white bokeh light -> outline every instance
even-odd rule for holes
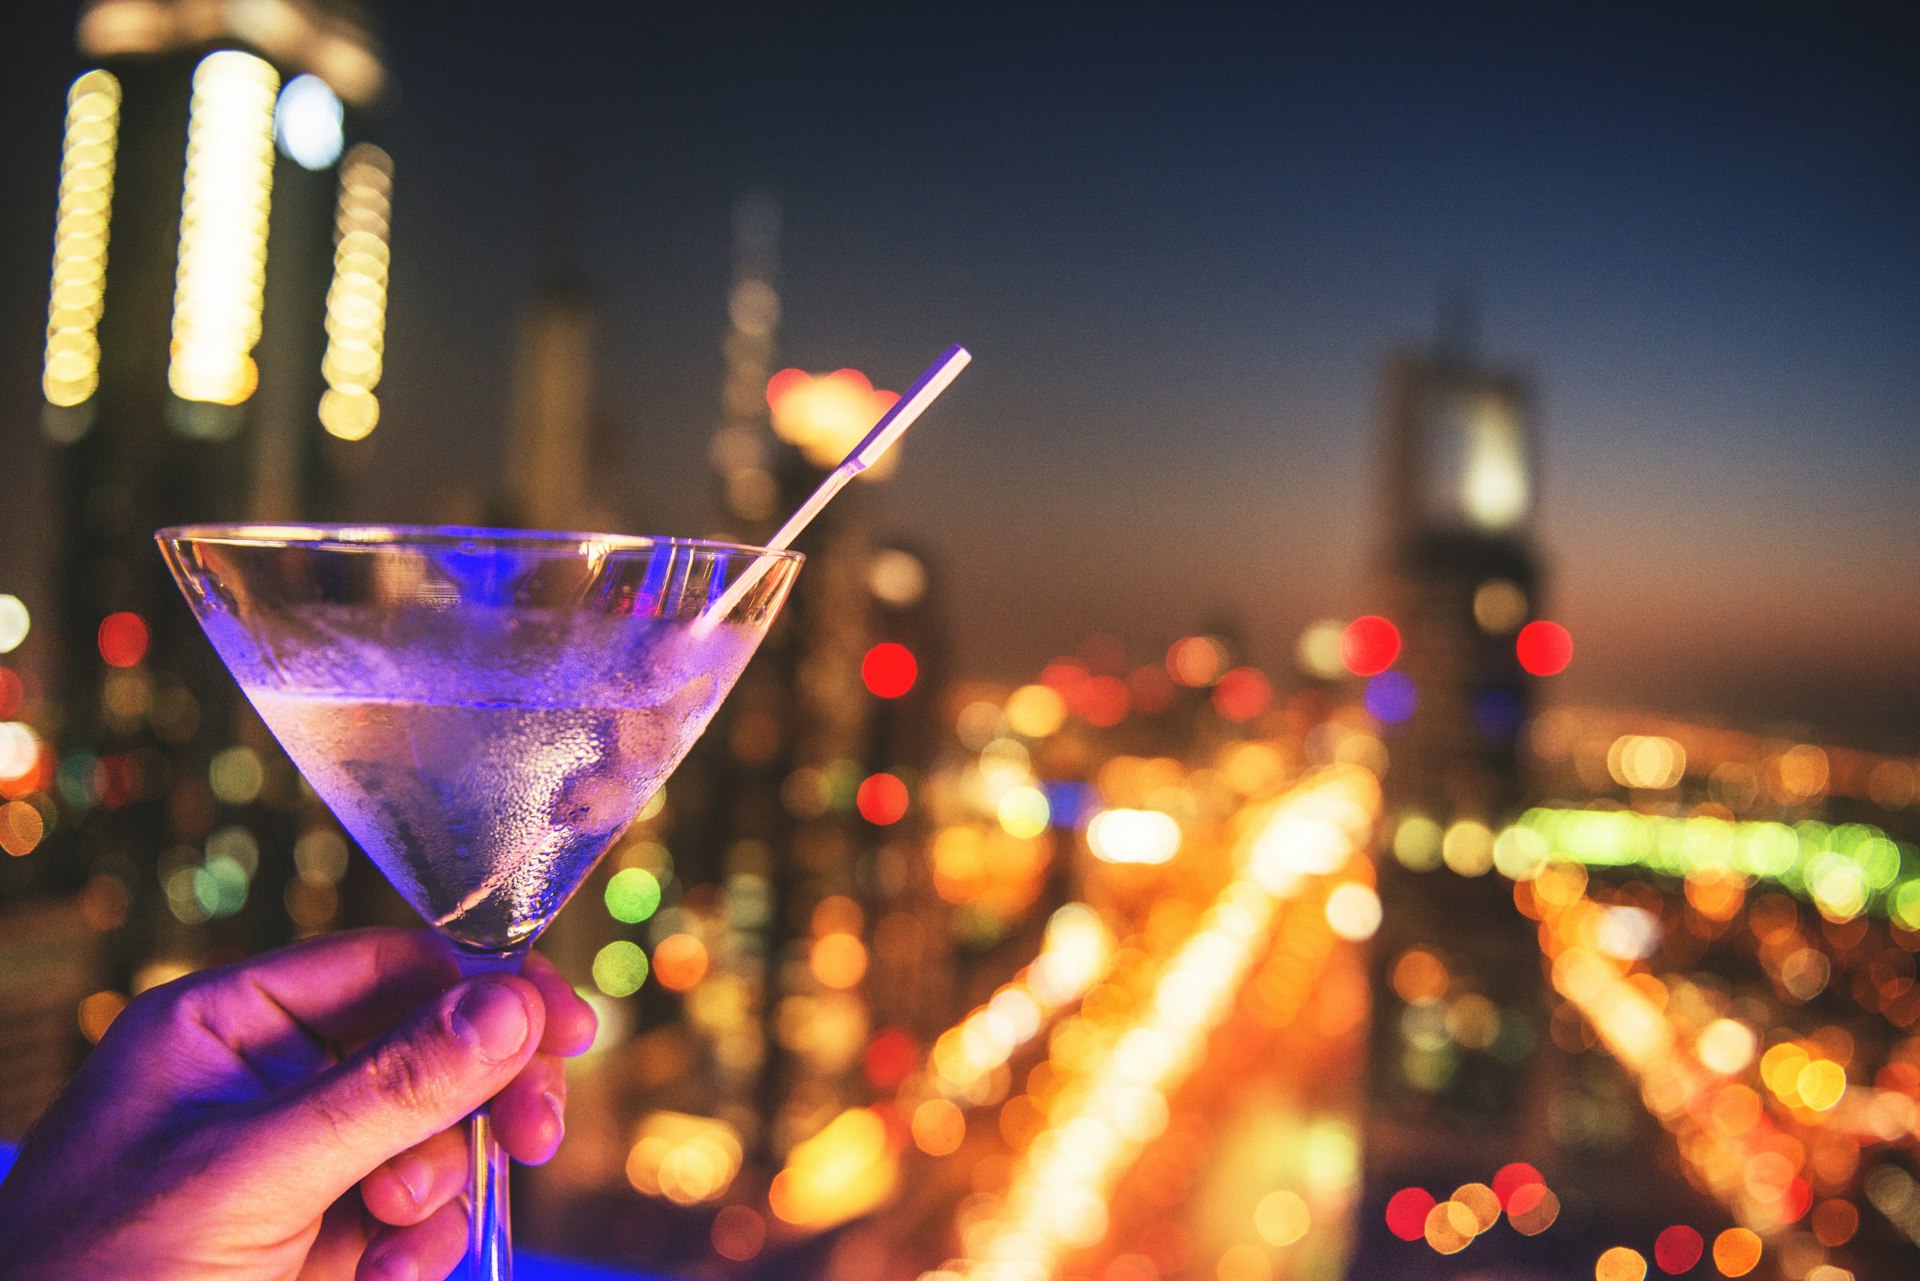
[[[342,153],[344,113],[341,101],[331,88],[316,75],[303,74],[289,81],[280,94],[275,112],[275,137],[283,153],[308,170],[322,170],[333,164]]]

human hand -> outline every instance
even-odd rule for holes
[[[226,1281],[428,1281],[448,1275],[466,1248],[466,1116],[491,1098],[494,1133],[509,1155],[528,1164],[550,1159],[562,1136],[565,1083],[560,1059],[585,1051],[596,1029],[593,1013],[543,957],[529,956],[523,977],[490,975],[461,982],[445,946],[423,931],[376,929],[332,935],[161,986],[132,1001],[31,1135],[0,1192],[0,1279],[28,1281],[56,1278],[135,1277],[142,1281],[216,1277]]]

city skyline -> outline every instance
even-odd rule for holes
[[[882,496],[886,528],[934,553],[952,582],[959,674],[1018,680],[1095,629],[1120,634],[1142,657],[1182,632],[1237,617],[1261,663],[1283,671],[1300,627],[1366,609],[1379,364],[1389,349],[1430,340],[1436,299],[1463,282],[1482,298],[1485,355],[1529,368],[1543,392],[1539,539],[1548,563],[1548,607],[1577,637],[1563,696],[1766,723],[1796,721],[1879,745],[1912,746],[1920,689],[1906,643],[1920,617],[1910,564],[1920,538],[1903,505],[1920,468],[1911,426],[1920,257],[1905,230],[1917,94],[1895,77],[1913,35],[1890,19],[1810,22],[1771,10],[1738,27],[1668,14],[1571,21],[1521,15],[1302,17],[1285,32],[1035,19],[1022,38],[875,19],[848,30],[735,10],[664,20],[641,39],[604,15],[528,30],[474,20],[456,30],[414,10],[385,14],[399,91],[378,131],[397,166],[389,390],[359,515],[424,520],[496,484],[513,316],[545,270],[574,265],[603,300],[599,409],[627,434],[636,504],[663,533],[709,533],[719,518],[704,451],[718,408],[730,209],[742,191],[767,190],[785,210],[779,366],[857,367],[896,388],[948,340],[968,341],[981,365],[906,450]],[[6,203],[3,450],[24,479],[49,473],[37,435],[37,356],[57,133],[58,98],[75,67],[65,18],[35,15],[15,48],[10,171],[44,174]],[[37,554],[49,499],[31,491],[0,520],[8,576]],[[555,150],[571,154],[572,215],[537,193]],[[546,242],[563,222],[573,261]]]
[[[509,965],[531,940],[602,1019],[589,1054],[568,1070],[571,1139],[546,1169],[512,1174],[523,1247],[660,1275],[1287,1281],[1394,1276],[1692,1275],[1842,1281],[1905,1270],[1920,1239],[1920,673],[1911,661],[1920,277],[1908,33],[1888,19],[1761,10],[1576,14],[1383,6],[1195,22],[1130,10],[1021,13],[534,10],[485,0],[445,13],[359,0],[81,0],[82,23],[38,12],[21,23],[0,164],[59,173],[50,303],[41,199],[0,197],[0,908],[0,1168],[91,1043],[120,1054],[174,979],[334,930],[420,919]],[[765,539],[931,355],[957,338],[979,357],[900,449],[811,523],[785,612],[741,673],[779,597],[724,639],[709,627],[764,565],[595,543],[343,531],[317,545],[167,538],[167,582],[148,531],[189,521],[511,524]],[[504,1165],[475,1161],[470,1204],[504,1188]]]

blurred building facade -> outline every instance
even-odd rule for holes
[[[1462,1182],[1517,1159],[1545,1160],[1548,1084],[1541,1079],[1542,993],[1535,941],[1493,868],[1494,833],[1517,814],[1526,794],[1523,747],[1535,692],[1517,654],[1516,637],[1538,612],[1543,582],[1531,533],[1537,473],[1533,386],[1521,372],[1489,365],[1458,339],[1394,356],[1383,369],[1376,599],[1400,643],[1389,668],[1370,676],[1365,699],[1381,723],[1391,763],[1384,780],[1388,856],[1380,859],[1379,887],[1384,913],[1373,951],[1374,1016],[1368,1137],[1369,1177],[1382,1189],[1412,1183],[1438,1163],[1456,1165]],[[1464,1035],[1446,1034],[1449,1015],[1467,1027]]]
[[[98,961],[74,968],[103,986],[83,1029],[95,1037],[126,993],[212,955],[251,952],[331,921],[346,848],[225,676],[166,575],[151,536],[168,523],[337,517],[366,439],[378,423],[387,282],[392,163],[370,140],[387,77],[366,13],[356,4],[277,0],[240,6],[142,0],[92,0],[81,8],[54,217],[42,416],[59,486],[54,601],[37,705],[24,710],[40,739],[37,767],[8,784],[8,795],[39,810],[45,849],[17,851],[22,896],[72,903],[102,944]],[[299,865],[260,855],[304,842]]]

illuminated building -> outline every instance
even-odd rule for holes
[[[333,0],[208,4],[174,0],[91,0],[81,6],[76,38],[83,68],[68,92],[42,382],[44,431],[56,454],[60,596],[43,621],[55,641],[45,679],[51,753],[41,787],[8,803],[47,803],[48,839],[18,862],[39,892],[81,891],[108,943],[109,979],[124,996],[136,967],[157,956],[193,961],[222,946],[253,950],[335,919],[333,836],[191,623],[153,548],[152,531],[173,522],[335,517],[376,416],[384,343],[392,164],[366,136],[386,78],[360,5]],[[296,845],[304,850],[297,868],[260,851]]]
[[[779,512],[772,466],[773,444],[769,429],[766,394],[782,307],[776,285],[779,263],[780,209],[770,197],[759,195],[742,198],[734,212],[733,279],[727,305],[729,328],[723,344],[725,367],[720,395],[722,409],[710,447],[710,457],[727,515],[749,533],[770,534]]]
[[[567,1177],[630,1189],[616,1214],[630,1236],[663,1214],[682,1226],[712,1218],[712,1249],[731,1259],[757,1252],[770,1232],[813,1234],[834,1223],[854,1184],[890,1191],[892,1181],[846,1168],[873,1145],[877,1122],[868,1105],[920,1056],[949,1020],[957,999],[948,962],[947,907],[934,892],[924,850],[929,825],[926,786],[939,733],[945,675],[937,574],[918,553],[877,537],[872,490],[864,484],[840,496],[799,541],[809,561],[782,620],[665,791],[661,810],[622,840],[588,889],[606,904],[589,929],[563,917],[549,937],[565,963],[593,959],[593,980],[642,1030],[618,1051],[649,1082],[643,1097],[614,1081],[604,1086],[607,1124],[622,1146]],[[856,438],[877,420],[889,397],[849,371],[820,377],[773,373],[777,213],[758,198],[738,210],[721,411],[710,454],[732,537],[761,538],[820,481],[830,460],[817,442],[853,420]],[[800,412],[781,393],[799,381],[825,392]],[[661,1242],[629,1257],[665,1263],[673,1248]],[[722,1230],[735,1221],[754,1241],[750,1250]]]
[[[1342,635],[1341,662],[1357,676],[1389,757],[1379,887],[1385,914],[1373,947],[1375,1006],[1369,1132],[1369,1175],[1382,1188],[1398,1188],[1435,1169],[1487,1172],[1512,1159],[1545,1160],[1547,1090],[1536,1048],[1545,1038],[1537,948],[1524,921],[1515,921],[1506,881],[1494,872],[1494,834],[1523,801],[1520,749],[1533,697],[1515,638],[1539,612],[1540,577],[1529,531],[1535,504],[1533,392],[1524,375],[1483,365],[1460,341],[1401,355],[1386,368],[1382,427],[1383,463],[1375,614],[1353,621]]]
[[[1540,618],[1540,574],[1529,532],[1535,501],[1533,394],[1529,381],[1517,372],[1483,366],[1456,343],[1425,353],[1405,353],[1390,363],[1385,378],[1379,594],[1385,620],[1397,631],[1398,654],[1349,634],[1383,656],[1378,666],[1364,666],[1369,707],[1385,724],[1394,762],[1389,805],[1413,808],[1444,824],[1458,818],[1494,822],[1519,800],[1518,745],[1533,698],[1519,649],[1527,625]]]

